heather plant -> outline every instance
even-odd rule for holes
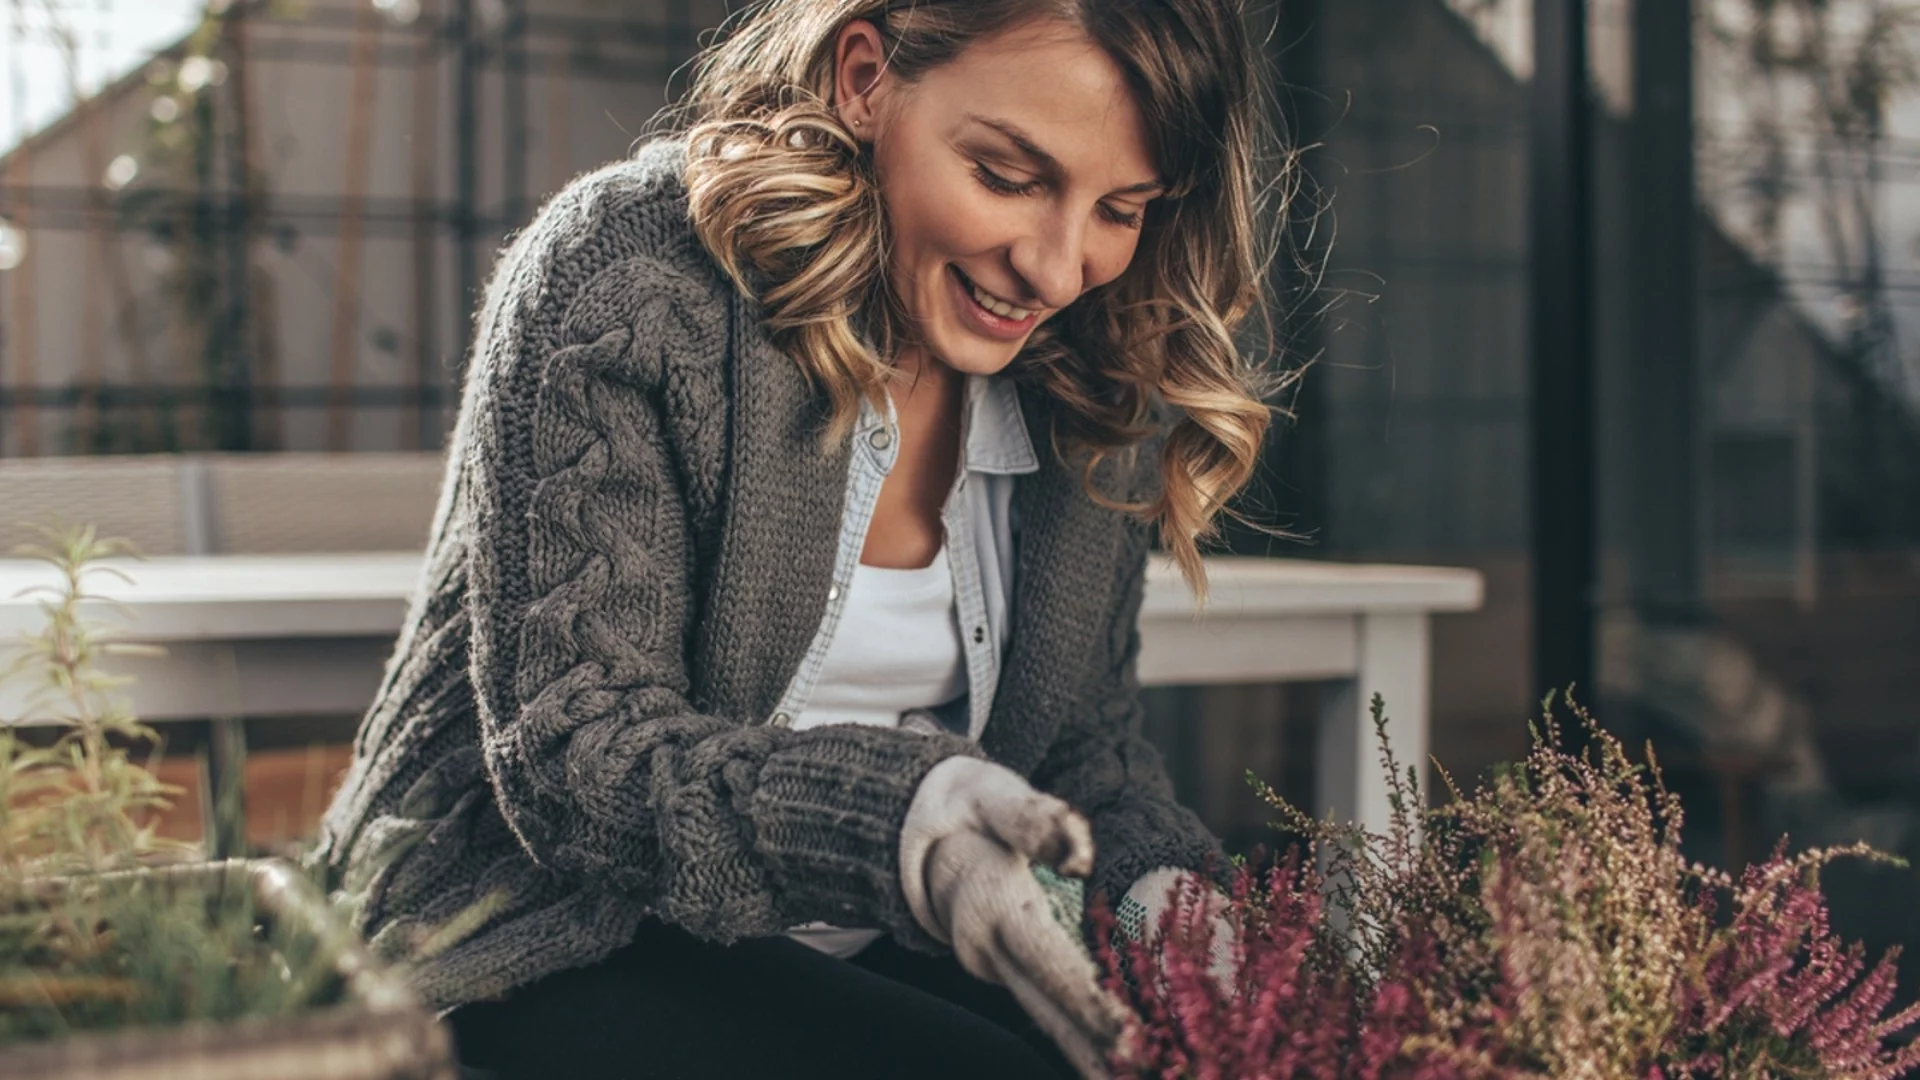
[[[1225,986],[1212,975],[1213,928],[1203,882],[1194,878],[1177,886],[1155,929],[1142,941],[1116,941],[1114,917],[1101,905],[1094,908],[1096,954],[1105,972],[1105,986],[1140,1018],[1125,1034],[1112,1066],[1118,1080],[1167,1076],[1206,1078],[1277,1077],[1335,1078],[1356,1046],[1357,1019],[1337,941],[1327,932],[1319,877],[1296,854],[1262,873],[1244,864],[1236,871],[1230,897],[1235,979]]]
[[[1263,874],[1243,867],[1232,890],[1230,919],[1238,976],[1227,988],[1204,977],[1211,923],[1195,886],[1178,895],[1148,942],[1118,947],[1099,937],[1109,985],[1140,1017],[1115,1057],[1116,1074],[1123,1076],[1464,1080],[1481,1077],[1671,1080],[1683,1078],[1892,1078],[1920,1067],[1920,1044],[1900,1045],[1920,1020],[1920,1005],[1893,1012],[1893,956],[1868,968],[1862,948],[1844,946],[1831,929],[1816,875],[1839,857],[1886,858],[1861,845],[1788,855],[1785,845],[1737,878],[1686,860],[1680,849],[1683,808],[1663,783],[1650,749],[1641,765],[1583,709],[1570,709],[1587,736],[1584,752],[1566,750],[1550,697],[1523,762],[1497,769],[1469,795],[1440,769],[1448,799],[1429,808],[1415,770],[1402,770],[1385,738],[1384,706],[1373,702],[1382,765],[1390,779],[1392,814],[1384,835],[1307,815],[1251,776],[1257,792],[1281,813],[1276,825],[1306,837],[1307,847]]]
[[[1817,872],[1824,863],[1843,856],[1884,858],[1862,845],[1811,852],[1788,859],[1783,841],[1769,861],[1747,868],[1736,882],[1717,880],[1702,895],[1697,907],[1710,939],[1678,991],[1671,1066],[1662,1066],[1660,1077],[1829,1077],[1885,1078],[1906,1075],[1920,1065],[1920,1042],[1890,1049],[1888,1042],[1908,1034],[1920,1017],[1920,1003],[1886,1016],[1896,991],[1895,954],[1889,953],[1868,970],[1862,946],[1844,946],[1829,928],[1827,908],[1817,886]],[[1723,895],[1732,917],[1722,925],[1713,918]]]

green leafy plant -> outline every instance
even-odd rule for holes
[[[131,713],[119,692],[126,680],[104,672],[99,663],[107,656],[149,653],[153,650],[116,639],[112,629],[82,617],[81,605],[109,603],[88,588],[87,576],[95,574],[126,578],[122,570],[97,564],[108,558],[134,554],[125,542],[98,538],[91,527],[61,531],[45,527],[43,544],[25,546],[15,553],[40,560],[55,571],[57,583],[32,590],[45,617],[41,631],[27,637],[0,677],[28,685],[26,715],[61,731],[50,747],[34,747],[11,722],[0,733],[0,865],[11,880],[34,874],[114,870],[151,853],[180,849],[154,836],[154,819],[179,792],[131,757],[128,746],[146,746],[157,756],[161,744],[157,733]]]
[[[155,836],[155,819],[179,790],[161,782],[130,750],[142,746],[158,757],[160,737],[132,713],[120,691],[126,683],[101,668],[104,658],[141,651],[89,616],[90,608],[112,606],[88,585],[96,575],[125,575],[102,560],[133,554],[128,545],[82,529],[42,531],[46,542],[21,551],[52,567],[54,583],[38,591],[44,626],[25,641],[2,675],[27,687],[25,716],[0,727],[0,1042],[102,1028],[286,1014],[337,1001],[343,988],[336,961],[343,941],[311,931],[326,919],[275,920],[258,910],[252,881],[237,864],[183,865],[198,849]],[[50,741],[27,738],[22,720],[29,718],[58,732]]]

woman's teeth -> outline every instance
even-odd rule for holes
[[[1016,322],[1024,321],[1033,314],[1032,310],[1014,307],[992,296],[969,282],[972,297],[984,308],[1005,319]]]

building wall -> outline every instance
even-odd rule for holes
[[[167,164],[161,129],[149,116],[158,89],[137,73],[102,96],[81,121],[61,123],[11,156],[8,205],[29,236],[28,261],[0,279],[0,323],[6,329],[0,386],[58,391],[78,383],[201,385],[210,328],[182,316],[182,298],[197,272],[227,301],[238,262],[226,226],[213,225],[201,247],[179,241],[197,232],[186,214],[156,214],[150,204],[160,190],[231,192],[238,152],[236,92],[243,84],[259,226],[251,242],[247,346],[261,391],[249,448],[382,450],[434,446],[449,421],[459,346],[477,297],[461,294],[456,232],[459,49],[444,38],[452,0],[427,0],[417,22],[399,26],[338,0],[265,7],[247,21],[245,61],[231,64],[227,84],[208,89],[210,184],[188,160]],[[667,98],[667,78],[692,52],[695,33],[725,17],[721,0],[533,0],[524,37],[525,136],[514,135],[500,29],[481,30],[491,45],[477,68],[476,264],[482,281],[507,236],[569,178],[624,155]],[[206,445],[213,437],[193,415],[127,415],[89,426],[68,407],[27,416],[17,407],[0,415],[0,455]],[[367,403],[343,411],[344,441],[336,443],[327,389],[336,383],[359,388]],[[141,163],[141,176],[117,194],[99,182],[107,163],[124,152]],[[523,191],[507,191],[510,155],[522,162]],[[364,94],[365,129],[353,132],[355,94]],[[98,205],[86,230],[78,210],[86,198]]]

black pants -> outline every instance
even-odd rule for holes
[[[1064,1058],[1004,989],[974,979],[950,956],[922,956],[881,938],[850,961],[832,958],[784,937],[748,940],[723,948],[652,919],[647,921],[632,943],[598,964],[555,974],[520,988],[501,1000],[459,1006],[448,1016],[466,1076],[496,1078],[686,1080],[845,1078],[1060,1080],[1074,1075]]]

